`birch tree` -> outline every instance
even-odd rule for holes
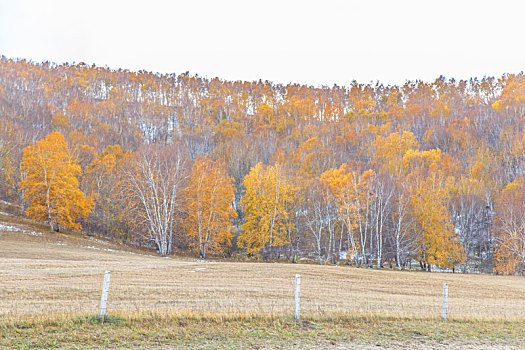
[[[254,254],[265,248],[288,245],[290,231],[294,229],[291,207],[294,203],[295,191],[293,186],[288,182],[286,177],[279,165],[271,166],[265,166],[259,162],[244,179],[244,184],[246,191],[241,203],[244,209],[246,222],[242,226],[243,231],[239,237],[239,245],[246,250],[248,254]]]
[[[81,169],[70,156],[67,144],[62,133],[56,132],[24,149],[24,154],[21,166],[21,172],[26,175],[21,183],[21,190],[25,192],[25,199],[30,201],[30,205],[27,210],[27,215],[36,220],[47,221],[51,231],[58,230],[60,225],[77,230],[81,229],[80,219],[85,218],[91,213],[93,206],[93,199],[85,195],[79,188],[78,179],[81,175]]]
[[[506,186],[497,201],[495,226],[496,232],[495,263],[495,271],[510,274],[519,274],[523,275],[525,271],[525,179],[519,178]]]
[[[127,172],[127,185],[130,195],[130,199],[134,200],[133,208],[138,217],[141,230],[148,239],[154,242],[159,254],[168,256],[172,251],[174,233],[180,223],[180,215],[182,211],[183,199],[182,193],[188,176],[186,155],[182,148],[178,145],[162,148],[155,146],[150,146],[139,150],[133,165]]]
[[[375,235],[376,253],[376,266],[379,270],[382,266],[383,250],[384,239],[386,228],[386,224],[392,210],[392,199],[394,194],[394,190],[392,178],[384,175],[380,176],[374,174],[373,178],[371,181],[370,189],[373,194],[372,209],[372,229]]]
[[[392,224],[391,240],[392,240],[395,253],[396,267],[401,270],[413,251],[416,239],[413,233],[413,221],[410,215],[410,202],[411,198],[405,181],[402,180],[396,183],[396,196],[393,207]]]
[[[223,251],[231,245],[232,234],[230,231],[231,219],[237,215],[232,206],[234,199],[234,179],[228,176],[224,163],[217,161],[213,161],[207,156],[197,158],[192,168],[190,184],[187,191],[187,208],[186,223],[187,233],[191,241],[192,247],[198,251],[202,259],[206,258],[208,251],[218,252]]]

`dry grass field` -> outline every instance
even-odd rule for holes
[[[89,338],[102,347],[108,345],[102,336],[107,336],[113,331],[79,319],[97,314],[104,271],[111,270],[108,304],[109,327],[115,331],[113,344],[131,346],[164,347],[163,343],[148,342],[159,337],[180,339],[177,347],[183,347],[190,333],[205,346],[217,347],[217,332],[224,335],[239,329],[229,340],[252,339],[254,329],[262,329],[256,335],[264,345],[272,344],[270,339],[304,339],[308,339],[313,348],[326,345],[334,339],[348,341],[349,329],[369,329],[368,333],[392,341],[392,333],[422,336],[427,331],[434,347],[436,339],[471,332],[474,337],[486,335],[488,342],[509,338],[522,347],[525,315],[525,278],[516,277],[380,270],[303,264],[222,262],[183,258],[165,258],[98,239],[63,233],[50,234],[43,228],[15,217],[0,214],[0,339],[3,330],[7,348],[24,343],[27,347],[57,347],[54,341],[60,333],[66,344],[83,344],[85,332],[90,332]],[[329,326],[292,328],[294,275],[301,274],[301,314],[307,322],[328,322]],[[449,284],[449,322],[445,325],[440,321],[443,283]],[[127,333],[144,336],[137,343],[126,343]],[[48,331],[54,327],[60,328],[52,337]],[[112,324],[111,315],[122,321]],[[392,343],[394,347],[402,346],[404,339],[398,340],[402,343]],[[186,321],[174,321],[173,317],[183,317]],[[50,324],[51,320],[63,320],[56,324]],[[366,337],[362,347],[370,345]],[[355,322],[365,322],[365,326],[358,326]],[[190,342],[188,348],[196,346],[196,342]],[[354,338],[350,338],[352,346],[356,345]],[[237,348],[240,343],[234,343],[230,347]],[[167,322],[171,326],[159,327]],[[324,341],[317,344],[318,337]]]
[[[186,259],[166,258],[128,250],[124,247],[99,240],[60,234],[40,233],[33,225],[21,224],[19,219],[2,216],[0,230],[0,316],[16,317],[30,315],[61,313],[84,314],[97,312],[104,270],[112,271],[107,312],[118,311],[190,312],[195,314],[280,315],[293,315],[293,290],[295,273],[301,275],[302,315],[328,317],[340,315],[370,314],[384,316],[404,316],[424,318],[440,318],[443,282],[449,283],[449,318],[510,319],[525,319],[525,277],[440,273],[406,272],[302,264],[217,262]]]

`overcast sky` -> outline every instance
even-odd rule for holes
[[[403,84],[407,79],[431,81],[440,75],[460,79],[472,77],[498,76],[505,72],[517,73],[525,69],[524,19],[525,1],[463,1],[459,0],[369,1],[288,1],[284,0],[234,1],[158,1],[152,0],[134,1],[92,0],[88,1],[0,0],[0,55],[37,61],[94,63],[101,66],[168,73],[189,73],[234,80],[269,80],[282,83],[333,84],[348,85],[354,80],[364,83],[377,80],[386,84]]]

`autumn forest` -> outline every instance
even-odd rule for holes
[[[280,85],[267,81],[250,82],[203,78],[199,76],[135,72],[78,64],[37,63],[0,57],[0,199],[15,205],[19,214],[48,225],[49,231],[72,230],[154,250],[163,255],[184,254],[202,258],[212,257],[274,261],[282,260],[326,264],[349,264],[362,267],[516,274],[525,273],[525,77],[523,73],[463,81],[440,77],[432,82],[412,81],[400,86],[352,83],[347,86]]]

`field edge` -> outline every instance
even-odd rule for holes
[[[114,347],[125,348],[255,348],[259,347],[270,348],[292,347],[297,348],[314,348],[332,345],[370,345],[390,347],[423,345],[431,347],[473,344],[484,344],[488,346],[525,346],[525,323],[520,321],[472,320],[451,320],[444,322],[435,318],[415,318],[368,316],[354,316],[322,318],[305,318],[298,322],[289,317],[276,316],[272,317],[249,315],[244,316],[140,313],[115,313],[109,315],[103,323],[91,314],[69,318],[65,316],[14,320],[0,319],[0,348],[83,348],[87,347],[96,348]]]

